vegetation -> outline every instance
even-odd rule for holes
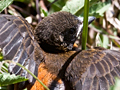
[[[84,7],[85,0],[40,0],[1,0],[0,3],[0,13],[5,14],[11,14],[17,16],[21,16],[25,18],[34,28],[38,22],[39,22],[45,17],[55,12],[60,11],[66,11],[71,13],[77,16],[82,17],[87,14],[90,16],[95,16],[97,19],[89,26],[88,33],[87,32],[86,35],[88,34],[87,47],[87,48],[91,48],[97,46],[101,46],[105,48],[116,49],[114,50],[119,50],[120,44],[120,10],[120,1],[118,0],[95,0],[89,0],[88,6],[84,9],[85,5]],[[3,87],[9,85],[7,84],[12,84],[23,81],[28,80],[24,78],[19,76],[11,75],[9,74],[7,69],[8,67],[8,63],[4,63],[6,62],[2,61],[3,59],[2,53],[0,53],[0,73],[1,71],[0,78],[0,83],[1,89],[5,88],[7,87]],[[112,86],[110,90],[120,90],[115,88],[120,84],[120,82],[117,78],[115,86]],[[87,24],[83,26],[87,28]],[[89,10],[85,9],[88,8],[89,8]],[[84,41],[83,39],[82,44]],[[85,41],[85,43],[84,46],[86,43]]]

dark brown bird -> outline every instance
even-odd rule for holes
[[[109,50],[98,48],[90,50],[76,51],[72,51],[74,47],[73,46],[73,45],[77,38],[80,33],[81,33],[83,24],[82,20],[71,14],[67,12],[57,12],[42,20],[37,26],[35,30],[33,31],[32,27],[22,18],[8,15],[0,15],[0,48],[2,48],[2,52],[4,56],[4,59],[9,59],[18,62],[24,66],[36,75],[44,84],[50,88],[50,90],[108,90],[110,85],[113,85],[115,80],[114,79],[115,76],[120,77],[120,66],[119,64],[120,58],[119,54],[120,52],[112,50]],[[16,65],[10,64],[9,69],[10,73],[15,73],[16,75],[20,75],[29,78],[29,81],[27,82],[20,83],[19,86],[20,89],[26,87],[24,86],[29,86],[28,88],[32,90],[46,90],[38,82],[33,79],[33,77]],[[89,22],[91,22],[95,19],[93,17],[89,19]],[[34,84],[33,86],[31,85]]]

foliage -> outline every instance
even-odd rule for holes
[[[3,55],[0,50],[0,61],[4,60],[3,59]]]
[[[9,86],[8,85],[17,83],[28,80],[27,78],[23,77],[22,77],[19,75],[16,76],[15,74],[10,75],[8,72],[8,68],[9,64],[7,62],[3,61],[3,56],[0,50],[0,62],[1,60],[0,65],[0,90],[3,90],[4,88],[4,90],[8,88],[5,86]]]
[[[32,1],[30,0],[13,0],[15,1],[27,3],[30,3]]]
[[[49,11],[49,14],[53,13],[57,11],[60,11],[66,3],[68,1],[66,0],[58,0],[58,1],[52,4]],[[55,1],[53,0],[47,0],[51,3]],[[49,3],[49,5],[50,5],[50,4]]]
[[[69,12],[78,16],[83,15],[84,1],[85,0],[69,0],[71,1],[67,0],[58,0],[58,1],[52,4],[51,6],[50,4],[48,5],[52,7],[50,7],[49,13],[52,13],[58,11],[65,11]],[[89,15],[91,15],[97,17],[103,16],[103,13],[108,9],[110,5],[110,1],[106,2],[102,2],[98,0],[90,0]],[[3,0],[1,1],[0,2],[0,7],[1,5],[0,9],[0,13],[1,12],[13,2],[13,0]],[[15,2],[20,1],[18,2],[30,3],[32,4],[33,3],[32,0],[15,0]],[[54,0],[48,0],[48,2],[52,3]],[[42,12],[44,12],[43,9]]]
[[[8,67],[10,65],[6,62],[14,63],[19,66],[25,70],[30,74],[37,80],[38,80],[38,82],[42,84],[46,89],[46,90],[50,90],[36,77],[36,76],[23,66],[21,64],[10,61],[12,60],[7,60],[5,61],[4,62],[2,53],[0,50],[0,58],[1,56],[3,61],[1,62],[0,63],[0,88],[5,89],[3,88],[8,88],[3,86],[6,86],[17,83],[25,81],[29,80],[28,79],[24,77],[22,77],[19,75],[16,76],[15,74],[10,75],[8,72]]]
[[[15,74],[10,75],[9,73],[4,73],[0,74],[0,86],[6,86],[12,84],[19,83],[17,82],[27,81],[28,79],[24,77],[22,77],[19,75],[16,76]]]
[[[116,78],[115,79],[115,85],[111,86],[110,89],[111,90],[120,90],[120,79]]]
[[[1,0],[0,3],[0,12],[1,12],[13,2],[13,0]]]
[[[99,2],[90,7],[89,11],[89,15],[96,16],[94,17],[99,17],[103,16],[104,13],[110,6],[111,5],[110,2],[106,2],[102,3],[103,2]]]
[[[118,50],[120,50],[118,47],[120,47],[120,37],[119,39],[120,33],[120,23],[120,14],[119,10],[120,2],[116,0],[107,0],[104,2],[103,2],[99,0],[89,0],[89,13],[88,11],[89,16],[95,16],[97,19],[89,26],[88,37],[87,43],[92,47],[97,46],[101,46],[105,48],[109,48],[113,47]],[[41,12],[39,13],[37,12],[36,7],[37,6],[35,2],[37,0],[1,0],[0,3],[0,10],[1,14],[7,12],[3,9],[7,8],[6,9],[8,14],[19,15],[20,15],[27,19],[27,17],[30,17],[32,20],[31,25],[36,26],[36,25],[39,20],[37,19],[41,18],[41,19],[47,16],[52,13],[59,11],[66,11],[71,13],[77,16],[82,17],[84,14],[84,1],[86,0],[45,0],[41,3],[42,2],[37,3],[40,7],[39,11]],[[7,64],[5,67],[3,63],[3,66],[1,70],[1,72],[8,72],[8,70],[6,68]],[[0,55],[0,61],[4,60],[3,59],[3,57],[1,53]],[[4,78],[4,74],[9,76],[9,74],[4,73],[2,74]],[[18,77],[14,77],[17,81]],[[111,90],[117,90],[112,88],[111,88]],[[44,0],[39,0],[39,1],[43,1]],[[38,16],[39,14],[39,18]],[[43,4],[44,3],[44,6]],[[6,84],[7,86],[7,83]]]

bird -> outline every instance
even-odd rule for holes
[[[12,15],[0,14],[0,48],[2,49],[3,57],[4,55],[4,60],[12,60],[14,62],[19,63],[25,67],[26,68],[30,70],[33,74],[37,76],[38,68],[39,65],[41,60],[43,59],[43,56],[38,44],[34,39],[33,32],[33,27],[29,24],[28,23],[25,19],[21,17],[17,17]],[[17,88],[24,89],[28,82],[29,86],[32,86],[34,84],[35,80],[33,77],[20,67],[11,63],[9,66],[8,71],[9,69],[9,73],[17,75],[20,75],[26,78],[29,78],[29,81],[20,83]]]
[[[36,27],[34,30],[25,20],[21,17],[17,17],[10,15],[0,15],[0,47],[2,50],[2,54],[3,52],[4,59],[9,59],[15,62],[17,62],[21,64],[31,71],[33,73],[51,90],[109,90],[110,85],[113,85],[115,81],[114,76],[120,77],[120,63],[119,65],[120,60],[119,51],[104,49],[105,48],[96,47],[93,49],[84,50],[74,49],[74,44],[77,39],[78,36],[81,35],[82,31],[83,23],[83,19],[79,18],[76,16],[71,14],[71,13],[63,11],[59,11],[61,12],[56,12],[43,19]],[[19,67],[13,64],[9,64],[9,72],[12,74],[20,75],[30,79],[26,82],[23,82],[19,83],[17,89],[15,90],[21,90],[26,87],[30,90],[45,90],[45,88],[29,74],[26,71]],[[95,18],[94,17],[90,17],[88,23],[89,21],[89,25]]]

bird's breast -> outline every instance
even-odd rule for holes
[[[58,75],[60,71],[63,67],[66,62],[70,59],[72,60],[71,56],[75,54],[77,52],[75,51],[71,51],[69,52],[61,53],[57,54],[45,53],[45,65],[48,71],[55,74],[56,75]]]

